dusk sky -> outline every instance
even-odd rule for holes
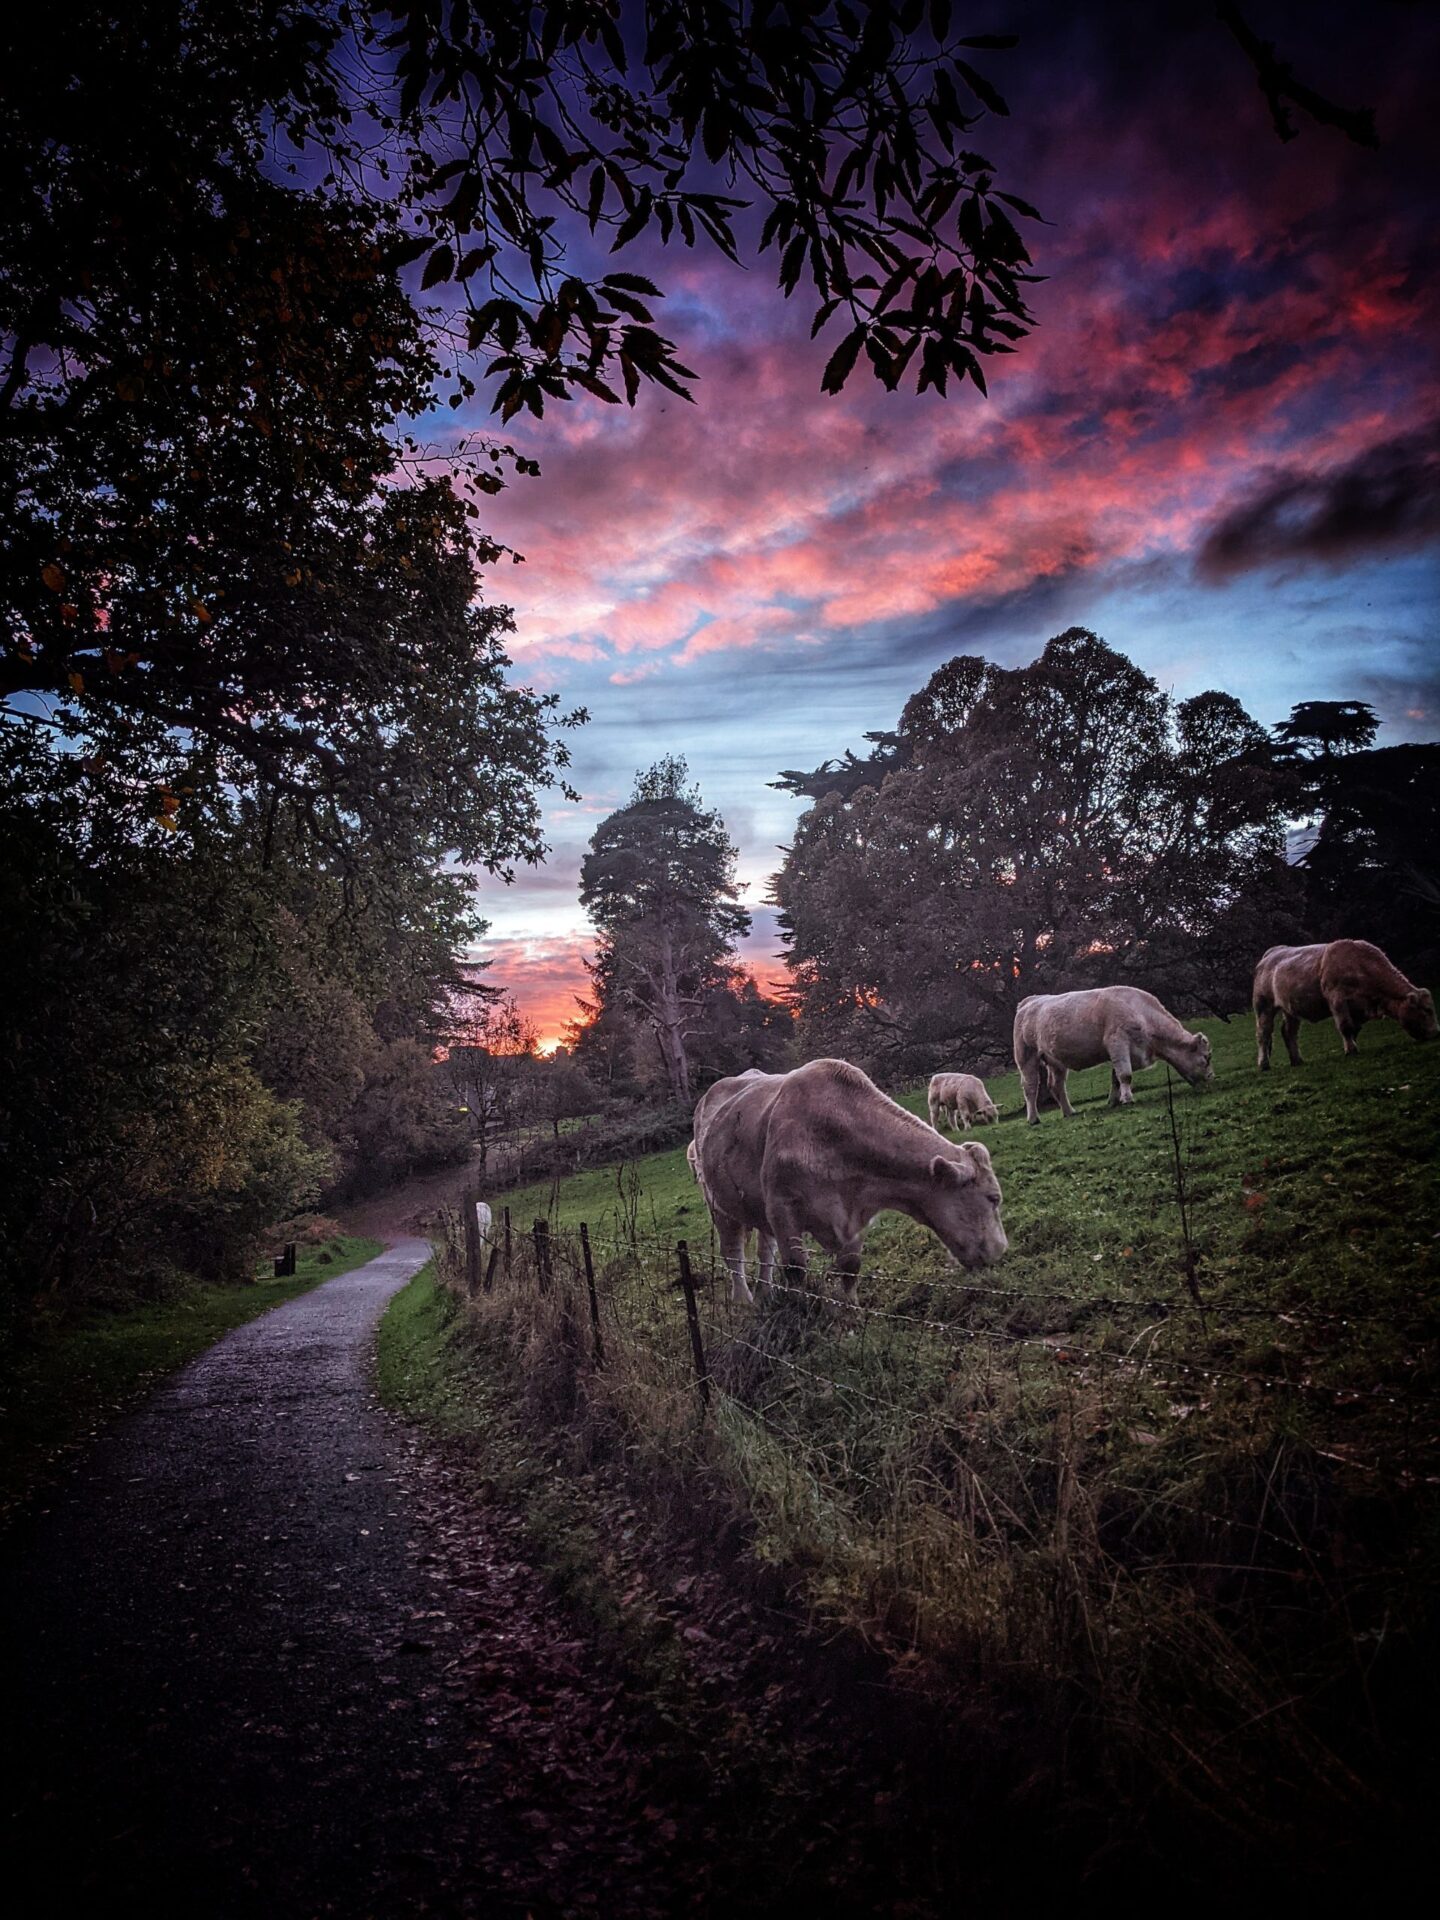
[[[491,982],[513,989],[549,1041],[572,1014],[590,936],[576,896],[579,862],[595,821],[627,798],[636,769],[676,751],[730,827],[757,927],[744,955],[762,979],[782,973],[766,887],[799,806],[767,786],[781,768],[813,766],[894,722],[906,696],[957,651],[1016,665],[1071,623],[1090,626],[1181,697],[1219,685],[1269,724],[1300,698],[1367,698],[1383,716],[1382,744],[1440,736],[1435,543],[1440,524],[1440,414],[1432,97],[1440,35],[1426,9],[1380,4],[1363,14],[1314,8],[1252,8],[1307,80],[1346,105],[1375,105],[1384,145],[1372,154],[1307,121],[1289,146],[1277,141],[1251,71],[1209,7],[978,10],[973,29],[1020,31],[1020,47],[985,61],[1012,109],[971,134],[1005,186],[1037,204],[1051,224],[1025,226],[1038,271],[1036,332],[1012,358],[987,362],[991,396],[888,394],[861,369],[839,399],[819,393],[820,372],[839,333],[808,341],[814,299],[781,300],[770,254],[743,272],[712,253],[626,251],[622,262],[665,288],[656,318],[700,376],[694,407],[651,388],[634,411],[583,399],[509,433],[543,468],[492,503],[487,527],[526,557],[491,574],[490,593],[514,606],[516,677],[591,710],[573,745],[579,806],[551,797],[548,864],[482,891]]]

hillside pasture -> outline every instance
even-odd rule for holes
[[[1434,1162],[1440,1046],[1415,1045],[1389,1023],[1368,1028],[1348,1062],[1331,1028],[1307,1032],[1307,1065],[1257,1073],[1251,1020],[1201,1022],[1215,1049],[1216,1086],[1196,1093],[1159,1069],[1137,1078],[1134,1108],[1108,1107],[1108,1068],[1073,1076],[1076,1117],[1025,1125],[1017,1075],[989,1082],[1001,1123],[981,1130],[1003,1185],[1010,1252],[996,1267],[966,1275],[916,1223],[885,1214],[870,1229],[856,1310],[826,1298],[822,1258],[805,1287],[734,1309],[682,1149],[507,1196],[514,1238],[513,1270],[465,1308],[482,1350],[514,1367],[528,1413],[580,1451],[616,1453],[671,1511],[677,1498],[717,1500],[745,1524],[754,1556],[788,1571],[818,1616],[889,1651],[898,1677],[1019,1692],[1124,1792],[1188,1802],[1259,1840],[1296,1820],[1336,1837],[1406,1771],[1436,1688],[1432,1613],[1440,1525],[1440,1222]],[[703,1410],[676,1274],[679,1238],[692,1254],[711,1398]],[[605,1363],[593,1367],[577,1227],[591,1236]],[[525,1230],[537,1218],[550,1223],[552,1281],[543,1289]]]

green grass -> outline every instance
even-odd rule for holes
[[[436,1285],[433,1263],[427,1263],[390,1302],[380,1326],[376,1351],[376,1380],[382,1402],[412,1420],[417,1421],[448,1437],[472,1437],[484,1429],[483,1385],[455,1336],[454,1301]]]
[[[1440,1192],[1436,1171],[1440,1046],[1415,1045],[1390,1022],[1368,1026],[1351,1061],[1330,1028],[1306,1030],[1307,1065],[1256,1072],[1251,1021],[1206,1021],[1218,1076],[1212,1090],[1172,1089],[1204,1314],[1189,1305],[1164,1068],[1140,1077],[1133,1109],[1108,1108],[1108,1068],[1071,1077],[1076,1116],[1026,1127],[1015,1074],[989,1082],[1002,1120],[973,1134],[990,1148],[1003,1188],[1010,1252],[983,1275],[958,1272],[933,1236],[898,1214],[872,1223],[856,1315],[791,1294],[733,1311],[722,1279],[701,1291],[701,1319],[715,1385],[710,1421],[700,1422],[671,1249],[685,1237],[703,1277],[713,1255],[708,1217],[680,1149],[508,1195],[518,1237],[515,1274],[461,1316],[490,1387],[535,1433],[552,1426],[623,1457],[641,1492],[693,1480],[734,1500],[759,1559],[789,1570],[818,1614],[954,1684],[967,1674],[1035,1687],[1067,1715],[1081,1698],[1098,1748],[1227,1820],[1258,1823],[1278,1782],[1330,1805],[1356,1773],[1377,1779],[1395,1745],[1372,1741],[1380,1697],[1401,1701],[1436,1692],[1428,1598],[1440,1564]],[[595,1243],[608,1364],[590,1375],[572,1236],[583,1220]],[[527,1228],[543,1215],[555,1229],[557,1284],[543,1295],[527,1262]],[[1228,1744],[1238,1724],[1250,1726],[1240,1765]]]
[[[1306,1066],[1256,1072],[1252,1023],[1239,1017],[1198,1023],[1211,1037],[1217,1077],[1215,1088],[1199,1093],[1175,1082],[1174,1101],[1206,1287],[1215,1297],[1307,1302],[1339,1311],[1363,1296],[1382,1308],[1418,1281],[1433,1284],[1437,1269],[1436,1100],[1440,1090],[1440,1046],[1415,1045],[1388,1021],[1363,1031],[1360,1057],[1346,1061],[1330,1028],[1306,1030]],[[1108,1107],[1108,1068],[1071,1076],[1074,1120],[1047,1111],[1038,1127],[1026,1127],[1017,1074],[990,1081],[1001,1122],[969,1134],[989,1147],[1003,1190],[1010,1252],[985,1280],[1010,1289],[1167,1297],[1176,1291],[1181,1243],[1163,1067],[1137,1078],[1133,1109]],[[633,1219],[641,1236],[710,1248],[710,1221],[680,1148],[633,1162],[519,1190],[505,1198],[518,1232],[542,1215],[564,1229],[586,1222],[597,1239],[622,1234]],[[946,1255],[933,1236],[900,1215],[881,1215],[867,1237],[867,1266],[903,1269],[906,1280],[946,1278]],[[902,1095],[902,1105],[924,1114],[924,1087]]]
[[[360,1237],[341,1237],[299,1253],[293,1279],[262,1278],[247,1286],[193,1284],[162,1302],[97,1313],[77,1322],[30,1327],[9,1342],[0,1394],[0,1516],[9,1513],[107,1422],[136,1404],[157,1382],[205,1350],[229,1330],[376,1256],[381,1243]]]

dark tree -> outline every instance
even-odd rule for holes
[[[479,1146],[479,1165],[485,1168],[492,1134],[512,1123],[537,1055],[538,1033],[513,997],[490,990],[466,995],[448,1033],[440,1075],[469,1114]]]
[[[478,569],[495,551],[472,529],[475,505],[436,480],[394,492],[397,419],[429,404],[435,363],[393,265],[393,216],[362,199],[279,188],[263,176],[261,135],[268,101],[313,97],[315,33],[263,0],[190,8],[151,0],[113,15],[79,6],[20,39],[0,121],[0,325],[9,352],[0,395],[0,698],[6,717],[86,747],[98,802],[131,805],[172,826],[201,782],[238,786],[264,810],[291,809],[322,843],[421,841],[491,866],[541,852],[533,794],[564,762],[546,728],[554,703],[511,688],[505,679],[506,612],[474,605]]]
[[[830,792],[803,815],[777,881],[798,1005],[811,1042],[856,1049],[896,1068],[934,1063],[957,1050],[972,1058],[1002,1054],[1016,1002],[1029,993],[1118,978],[1154,985],[1197,1004],[1236,1004],[1243,988],[1233,964],[1208,973],[1202,959],[1219,927],[1231,929],[1220,950],[1232,956],[1247,934],[1243,902],[1264,899],[1268,911],[1283,883],[1281,785],[1272,768],[1265,734],[1228,695],[1210,693],[1175,706],[1140,668],[1078,627],[1052,640],[1034,664],[1014,671],[964,656],[947,664],[907,703],[896,737],[877,751],[873,784]]]
[[[1423,979],[1432,977],[1440,954],[1440,745],[1418,743],[1341,753],[1316,766],[1311,796],[1319,821],[1316,837],[1301,861],[1306,880],[1306,915],[1315,938],[1360,937],[1374,940]]]
[[[630,802],[599,824],[581,869],[581,901],[600,934],[593,976],[601,1004],[615,998],[642,1018],[656,1039],[671,1097],[682,1103],[689,1099],[692,1067],[689,1043],[708,993],[717,985],[733,943],[749,929],[749,916],[737,902],[734,848],[717,813],[703,809],[683,759],[668,756],[638,777]]]
[[[0,885],[8,992],[0,1017],[0,1250],[22,1287],[138,1286],[166,1263],[243,1275],[258,1231],[373,1158],[384,1172],[452,1152],[456,1138],[436,1104],[431,1049],[456,950],[474,931],[469,880],[442,870],[446,854],[497,869],[543,853],[537,793],[564,766],[551,703],[508,684],[503,610],[477,604],[478,569],[493,551],[475,530],[476,502],[411,469],[397,421],[433,396],[434,350],[397,276],[394,216],[364,193],[278,186],[265,169],[275,116],[324,108],[324,22],[268,0],[143,1],[5,17],[0,125]]]
[[[1379,726],[1378,717],[1370,704],[1362,701],[1308,701],[1295,704],[1288,719],[1275,725],[1272,732],[1279,748],[1284,754],[1302,759],[1314,759],[1327,763],[1337,756],[1361,751],[1373,745]]]

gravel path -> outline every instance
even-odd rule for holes
[[[6,1708],[26,1777],[6,1802],[7,1890],[33,1886],[28,1912],[139,1910],[275,1916],[546,1913],[596,1909],[548,1835],[564,1823],[567,1792],[585,1829],[626,1786],[596,1763],[596,1723],[615,1702],[595,1698],[538,1752],[525,1721],[550,1694],[583,1695],[587,1684],[536,1579],[503,1544],[477,1544],[477,1524],[444,1508],[444,1474],[376,1403],[368,1375],[374,1331],[387,1302],[429,1255],[425,1242],[407,1238],[373,1261],[231,1333],[104,1440],[61,1494],[11,1536],[0,1559],[0,1641]],[[639,1912],[671,1908],[648,1863],[622,1851],[608,1869],[633,1874]],[[491,1656],[487,1693],[455,1677],[474,1670],[477,1639]],[[446,1527],[465,1551],[446,1552]]]

